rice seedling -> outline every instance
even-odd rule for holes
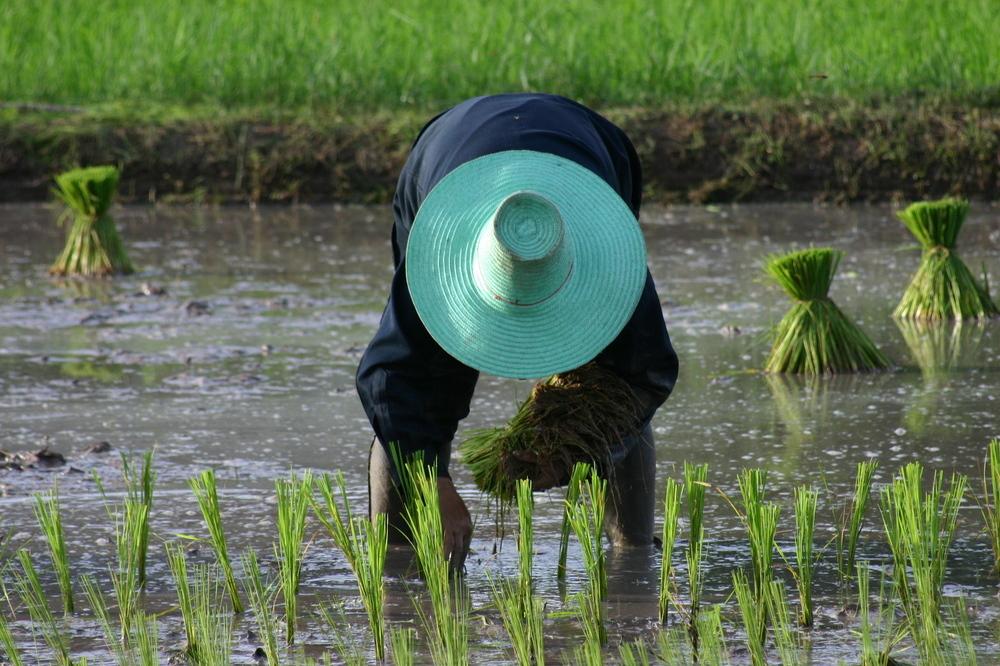
[[[1000,438],[993,438],[988,445],[987,462],[984,470],[983,487],[986,500],[981,509],[994,554],[996,572],[1000,573]]]
[[[242,580],[245,594],[253,614],[259,636],[263,643],[263,649],[267,666],[279,666],[280,662],[278,655],[278,629],[275,613],[275,602],[279,588],[275,583],[265,584],[258,560],[255,551],[251,548],[247,548],[241,560],[244,575]]]
[[[323,499],[323,506],[312,497],[310,501],[315,513],[347,560],[356,577],[360,596],[365,607],[374,641],[376,659],[383,660],[385,656],[385,624],[383,606],[383,575],[388,545],[388,525],[386,514],[377,514],[370,520],[366,517],[355,517],[351,510],[347,495],[346,485],[342,473],[337,472],[333,480],[325,474],[317,480],[317,486]],[[336,501],[334,486],[340,498],[340,504]]]
[[[10,666],[24,666],[25,663],[16,644],[6,620],[2,614],[0,614],[0,650],[0,654],[9,662]]]
[[[685,554],[688,573],[690,606],[688,614],[689,632],[693,652],[697,660],[699,653],[699,627],[697,621],[699,614],[702,589],[701,566],[703,553],[704,531],[703,521],[708,469],[707,464],[694,465],[684,462],[684,488],[689,525],[689,535],[688,544]]]
[[[174,582],[174,586],[178,601],[178,605],[181,615],[186,642],[185,653],[191,661],[197,661],[199,652],[198,637],[195,628],[195,618],[194,599],[188,574],[186,557],[183,547],[168,542],[165,546],[168,564]]]
[[[745,641],[753,666],[767,666],[767,662],[764,647],[764,641],[766,634],[765,615],[759,607],[757,599],[751,588],[751,584],[742,570],[737,570],[732,573],[735,594],[739,608],[746,637]]]
[[[139,586],[145,585],[146,575],[146,563],[149,539],[149,522],[152,512],[154,488],[156,477],[153,467],[153,459],[154,453],[152,449],[144,452],[141,472],[137,473],[132,459],[127,454],[122,453],[122,467],[126,490],[126,504],[131,503],[145,507],[144,511],[135,511],[131,514],[134,519],[138,521],[133,530],[135,540],[131,543],[131,547],[136,551],[134,560],[137,570]]]
[[[752,590],[757,610],[764,615],[766,596],[773,578],[773,572],[771,566],[780,507],[773,503],[764,503],[766,484],[766,471],[759,469],[743,469],[737,478],[744,504],[744,517],[748,533],[752,568]],[[766,615],[761,620],[761,626],[766,626]]]
[[[927,320],[985,318],[1000,315],[1000,311],[990,297],[987,278],[984,270],[983,285],[979,284],[955,251],[957,239],[968,212],[968,201],[946,198],[936,201],[915,203],[896,214],[923,247],[921,263],[910,282],[894,312],[894,316],[903,319],[923,319]]]
[[[771,580],[764,592],[764,605],[773,630],[773,638],[782,666],[795,666],[805,663],[790,615],[786,600],[784,585],[779,581]]]
[[[444,551],[444,539],[436,474],[419,457],[400,466],[405,498],[404,517],[409,527],[413,547],[430,598],[432,617],[428,618],[418,604],[417,611],[427,631],[431,655],[435,663],[455,666],[468,663],[468,602],[460,588],[452,589],[449,563]]]
[[[514,499],[516,479],[531,479],[537,487],[549,487],[552,482],[569,478],[575,462],[586,462],[605,468],[609,463],[610,447],[636,431],[640,416],[638,400],[629,385],[617,375],[594,362],[580,368],[556,375],[536,384],[528,398],[520,405],[515,415],[505,427],[477,431],[460,444],[459,449],[479,488],[507,504]]]
[[[667,629],[660,629],[657,633],[654,648],[654,654],[656,659],[666,666],[686,666],[694,662],[687,629],[679,624]],[[699,663],[711,663],[699,660]]]
[[[890,363],[863,331],[850,321],[829,297],[828,292],[843,253],[829,248],[812,248],[768,258],[764,270],[794,299],[794,304],[774,329],[771,352],[765,364],[766,372],[817,375],[833,373],[872,371],[888,367]]]
[[[111,571],[111,579],[118,607],[119,621],[124,641],[131,634],[132,620],[139,608],[139,598],[142,585],[140,562],[145,560],[145,542],[148,537],[148,505],[138,501],[126,499],[115,519],[115,541],[117,556],[117,568]]]
[[[893,596],[893,588],[886,585],[885,574],[881,576],[878,597],[879,606],[873,624],[870,602],[870,581],[869,566],[867,562],[857,562],[859,635],[861,643],[860,666],[889,666],[892,662],[890,656],[892,650],[906,635],[905,630],[899,630],[895,625],[897,605]]]
[[[244,608],[239,593],[236,581],[230,561],[221,515],[214,470],[209,469],[202,472],[199,476],[189,479],[188,483],[195,496],[210,536],[210,541],[216,556],[217,562],[222,570],[234,613],[242,613]]]
[[[532,594],[534,589],[533,582],[533,528],[532,523],[534,504],[532,482],[528,479],[519,479],[516,485],[516,497],[518,513],[518,543],[519,565],[519,581],[523,595],[527,600]]]
[[[838,569],[844,579],[848,578],[855,570],[856,554],[865,515],[870,497],[874,476],[879,464],[875,459],[858,463],[856,472],[854,489],[849,507],[845,506],[840,522],[840,528],[837,535],[837,549]]]
[[[637,639],[629,643],[623,643],[619,645],[619,658],[622,666],[650,666],[650,655],[645,643],[641,639]]]
[[[230,666],[232,652],[232,614],[224,609],[226,592],[220,584],[218,578],[207,565],[197,565],[194,569],[194,574],[191,587],[192,627],[197,647],[195,663],[199,666]]]
[[[55,571],[63,603],[63,609],[66,614],[74,612],[74,603],[71,573],[63,528],[57,487],[54,487],[49,495],[36,494],[34,507],[35,515],[46,541],[53,567]]]
[[[410,627],[391,627],[389,630],[389,643],[391,650],[392,660],[395,666],[414,666],[415,661],[416,635],[416,631]]]
[[[592,470],[590,478],[583,484],[580,501],[571,507],[569,516],[570,524],[580,544],[582,557],[588,583],[586,592],[577,596],[579,610],[586,635],[595,638],[600,646],[606,643],[605,613],[603,603],[607,595],[606,555],[603,546],[603,531],[608,482],[601,477],[596,470]]]
[[[68,208],[60,219],[64,221],[72,217],[73,222],[69,229],[65,247],[49,272],[55,275],[67,275],[102,276],[117,273],[131,273],[135,270],[128,258],[117,230],[108,212],[117,190],[119,178],[118,169],[112,166],[100,166],[72,170],[56,176],[55,194]]]
[[[676,540],[681,504],[681,497],[682,485],[669,477],[665,483],[664,510],[664,520],[661,537],[661,558],[658,615],[661,624],[666,624],[671,596],[671,582],[673,578],[672,554]]]
[[[796,528],[795,544],[796,548],[796,582],[800,601],[799,622],[802,626],[809,627],[813,625],[813,610],[812,587],[815,563],[813,551],[813,544],[815,532],[815,522],[819,492],[804,485],[796,488],[794,496]]]
[[[913,360],[919,368],[926,385],[949,377],[953,371],[966,364],[974,364],[976,355],[981,347],[984,333],[987,329],[984,323],[958,320],[947,322],[896,318],[894,321]]]
[[[156,666],[160,665],[159,644],[159,629],[155,614],[139,613],[136,618],[135,625],[135,636],[134,641],[136,653],[136,666]]]
[[[91,607],[91,611],[97,619],[104,637],[105,644],[119,666],[131,666],[133,655],[129,647],[129,642],[126,637],[122,635],[120,627],[116,627],[112,621],[112,617],[103,594],[90,576],[84,576],[81,581],[85,595]]]
[[[722,622],[722,606],[717,604],[700,611],[696,621],[700,643],[697,658],[698,663],[707,666],[719,666],[728,662],[725,634]]]
[[[942,592],[948,552],[955,530],[958,512],[964,495],[966,477],[953,474],[948,490],[944,490],[943,473],[934,473],[930,492],[922,493],[923,466],[915,461],[903,467],[893,483],[882,490],[881,510],[886,535],[893,558],[895,584],[911,635],[923,662],[933,663],[943,657],[943,644],[940,630],[942,623]]]
[[[288,480],[276,479],[278,543],[275,547],[275,555],[278,562],[280,587],[285,606],[285,633],[286,643],[290,645],[294,643],[297,623],[297,597],[301,572],[301,562],[304,550],[304,536],[307,511],[312,490],[312,472],[306,471],[300,481],[293,472]]]
[[[68,638],[64,633],[48,605],[38,574],[33,564],[29,551],[20,548],[17,555],[21,566],[21,573],[12,568],[15,589],[25,605],[32,621],[39,629],[45,642],[53,652],[56,663],[60,666],[71,666],[72,662]]]
[[[563,518],[561,526],[559,557],[557,568],[557,578],[560,582],[565,580],[569,538],[571,530],[569,520],[569,507],[573,506],[578,502],[582,483],[590,474],[590,465],[583,463],[575,463],[572,469],[567,488],[563,511]]]
[[[349,623],[344,613],[342,604],[320,604],[319,609],[320,616],[332,632],[334,651],[345,666],[367,666],[367,659],[363,646],[351,637],[347,628]]]

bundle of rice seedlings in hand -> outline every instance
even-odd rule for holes
[[[764,269],[796,302],[778,324],[773,334],[774,342],[765,366],[766,372],[816,374],[868,371],[889,367],[889,361],[875,346],[863,331],[850,321],[829,297],[828,292],[843,253],[830,248],[813,248],[768,258]]]
[[[640,426],[641,410],[638,399],[628,384],[612,372],[593,362],[579,368],[555,375],[536,384],[528,397],[505,427],[476,431],[460,445],[460,451],[479,488],[505,503],[513,499],[517,479],[530,479],[536,488],[546,488],[563,483],[568,479],[575,462],[588,462],[603,470],[609,466],[611,452],[623,439],[635,434]]]
[[[57,176],[55,194],[68,208],[59,221],[73,217],[64,250],[50,269],[50,273],[56,275],[67,275],[102,276],[117,273],[127,274],[135,271],[125,251],[120,237],[108,212],[118,186],[119,171],[113,166],[100,166],[72,170]]]
[[[948,198],[936,201],[915,203],[897,214],[923,247],[922,261],[894,312],[897,318],[934,320],[949,319],[986,318],[999,315],[1000,311],[990,297],[985,271],[983,285],[979,284],[955,251],[956,240],[968,212],[968,201]]]

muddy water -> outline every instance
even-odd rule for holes
[[[62,244],[53,209],[42,206],[0,207],[0,450],[33,451],[46,444],[67,456],[68,464],[50,469],[0,471],[0,536],[10,533],[8,548],[27,546],[48,569],[31,510],[30,493],[59,483],[75,571],[105,577],[112,556],[111,531],[91,473],[107,478],[111,492],[120,490],[118,452],[155,448],[158,480],[153,522],[157,541],[204,533],[185,479],[210,466],[217,470],[232,551],[251,546],[268,556],[274,535],[272,481],[292,469],[343,470],[359,509],[365,505],[365,459],[371,436],[353,386],[354,368],[378,321],[390,277],[389,212],[386,208],[178,209],[123,208],[115,215],[140,274],[111,283],[53,282],[44,271]],[[747,466],[767,467],[772,495],[783,503],[782,540],[791,540],[791,487],[802,482],[827,488],[820,530],[825,541],[831,530],[831,515],[852,483],[855,463],[872,456],[882,460],[879,483],[910,459],[971,475],[977,492],[986,442],[1000,433],[1000,325],[904,335],[889,315],[919,257],[910,238],[888,208],[817,209],[807,206],[649,209],[643,219],[652,269],[682,367],[676,391],[654,420],[660,479],[675,475],[684,460],[710,463],[712,481],[734,494],[736,471]],[[831,294],[899,366],[895,372],[806,383],[759,375],[768,346],[762,335],[788,305],[785,296],[760,277],[763,255],[813,244],[831,244],[848,252]],[[984,663],[999,663],[997,583],[974,501],[967,501],[949,575],[949,594],[966,596]],[[515,571],[515,549],[510,541],[495,555],[494,520],[459,463],[454,473],[478,520],[467,580],[480,621],[473,630],[478,664],[504,659],[503,633],[488,606],[487,571]],[[609,563],[611,635],[628,638],[653,635],[659,554],[612,552]],[[364,619],[345,563],[318,531],[305,560],[303,592],[309,601],[344,598],[353,635],[364,640]],[[817,580],[817,627],[811,634],[813,663],[855,659],[854,621],[840,613],[846,601],[827,565]],[[708,508],[707,601],[726,600],[731,570],[748,559],[739,525],[721,498],[713,497]],[[1000,210],[977,205],[961,237],[963,257],[975,272],[984,261],[1000,282]],[[558,609],[560,590],[553,579],[560,497],[554,494],[538,497],[536,565],[541,593]],[[465,428],[501,423],[512,413],[529,384],[483,377]],[[152,548],[148,606],[165,610],[172,604],[163,551]],[[94,663],[107,663],[96,625],[84,617],[70,622],[77,646]],[[411,573],[393,576],[390,614],[401,621],[414,621],[406,591],[418,585]],[[548,624],[553,659],[580,634],[572,621],[557,619]],[[311,615],[303,621],[303,637],[312,653],[330,644],[331,636]],[[161,621],[165,651],[181,646],[176,613]],[[254,646],[240,623],[234,649],[236,662],[251,663]],[[872,534],[862,545],[863,556],[878,562],[887,556],[880,538]],[[109,441],[111,454],[84,453],[88,444]],[[143,282],[166,290],[164,295],[142,295]],[[201,546],[192,557],[210,562],[209,548]],[[730,644],[737,663],[745,657],[734,637]],[[570,592],[582,585],[578,573],[569,579]]]

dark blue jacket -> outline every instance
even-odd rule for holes
[[[601,176],[639,216],[642,184],[640,165],[634,147],[621,129],[589,109],[566,98],[541,94],[509,94],[469,99],[431,120],[421,131],[402,170],[393,202],[394,219],[392,242],[395,270],[389,298],[376,334],[363,355],[357,373],[357,389],[368,418],[383,446],[395,441],[404,456],[422,452],[428,461],[436,459],[439,473],[446,476],[450,446],[460,420],[466,416],[479,373],[450,356],[430,336],[415,311],[406,283],[405,260],[408,233],[423,199],[444,176],[463,163],[485,155],[508,150],[530,150],[551,153],[573,161]],[[678,373],[678,360],[671,345],[652,278],[648,272],[645,287],[633,316],[618,337],[595,359],[628,381],[645,403],[644,421],[648,421],[672,390]]]

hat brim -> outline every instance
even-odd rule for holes
[[[534,151],[503,151],[462,164],[441,180],[422,202],[409,234],[406,255],[406,279],[414,306],[429,333],[444,350],[468,366],[493,375],[517,378],[538,378],[576,368],[590,361],[617,337],[633,313],[643,289],[647,269],[645,243],[634,214],[616,192],[599,176],[570,160]],[[542,303],[526,307],[500,301],[481,290],[473,271],[476,248],[481,232],[505,197],[525,189],[538,193],[556,205],[564,221],[566,238],[573,252],[573,267],[562,289]]]

